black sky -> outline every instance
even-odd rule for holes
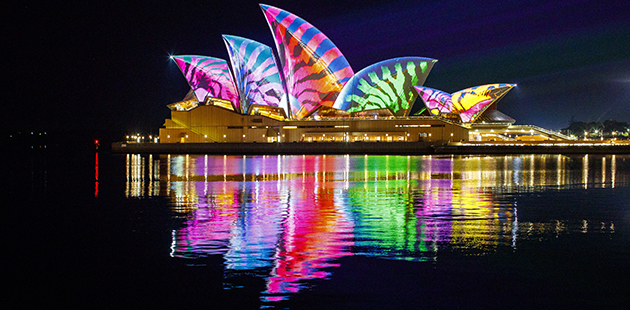
[[[265,3],[288,10],[313,24],[331,39],[345,55],[355,72],[378,61],[401,56],[419,56],[439,59],[424,85],[450,92],[487,83],[517,83],[518,87],[510,92],[499,104],[500,110],[516,119],[518,124],[533,124],[553,129],[566,127],[570,118],[585,121],[600,121],[611,118],[630,122],[630,1],[395,1],[323,1],[304,2],[292,1],[269,1]],[[155,133],[170,113],[165,105],[182,99],[189,87],[177,68],[167,57],[171,54],[198,54],[228,59],[220,34],[239,35],[276,47],[257,1],[130,1],[90,1],[64,4],[23,1],[17,4],[2,4],[3,53],[3,103],[6,108],[2,124],[4,130],[103,129]]]

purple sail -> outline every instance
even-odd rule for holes
[[[210,98],[218,98],[232,102],[235,111],[240,111],[240,106],[237,92],[231,77],[228,65],[225,60],[211,57],[186,55],[187,56],[170,56],[177,64],[187,80],[197,99],[201,104]]]
[[[443,91],[427,87],[419,86],[414,87],[417,91],[419,96],[422,100],[430,113],[435,116],[439,116],[441,112],[442,113],[453,113],[453,103],[451,97],[451,95]]]

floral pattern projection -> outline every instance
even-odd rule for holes
[[[184,55],[182,56],[170,56],[177,64],[197,98],[198,102],[204,103],[209,98],[217,98],[231,101],[235,111],[240,111],[238,94],[234,85],[228,65],[226,60],[204,56]]]
[[[412,87],[422,85],[426,79],[436,60],[422,57],[405,57],[386,60],[369,66],[360,71],[348,81],[332,107],[352,112],[381,109],[389,109],[395,116],[406,116],[410,112],[412,103],[416,100],[417,94]]]
[[[278,8],[260,4],[274,37],[286,85],[293,117],[299,119],[309,116],[320,106],[332,107],[335,100],[346,82],[353,76],[354,72],[340,50],[325,35],[312,25],[299,17],[293,14]]]
[[[437,116],[441,113],[458,113],[462,122],[469,123],[473,122],[489,107],[500,99],[517,84],[507,84],[501,83],[499,84],[490,84],[473,87],[462,90],[449,95],[448,93],[438,90],[426,87],[415,87],[418,94],[431,114]]]
[[[240,95],[240,106],[243,114],[248,114],[250,105],[254,104],[284,108],[286,115],[290,115],[289,106],[288,108],[286,96],[276,62],[270,47],[255,41],[237,36],[222,35],[227,48],[235,77],[237,88]]]

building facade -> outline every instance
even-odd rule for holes
[[[342,117],[301,120],[279,120],[261,115],[247,115],[239,114],[217,106],[203,105],[189,111],[171,111],[171,118],[166,120],[164,128],[160,128],[160,143],[255,142],[259,143],[272,142],[389,142],[428,142],[445,143],[457,141],[468,141],[469,129],[459,124],[431,116],[401,117]]]

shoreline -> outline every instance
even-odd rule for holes
[[[504,144],[466,143],[455,143],[440,145],[428,142],[306,142],[284,143],[148,143],[136,143],[116,142],[111,145],[112,153],[131,154],[205,154],[228,155],[282,155],[321,154],[338,155],[342,154],[363,155],[456,155],[513,154],[630,154],[630,144],[610,144],[593,142],[589,143],[508,143]]]

